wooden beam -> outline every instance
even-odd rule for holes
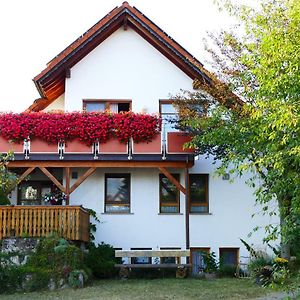
[[[65,193],[66,191],[65,187],[51,174],[48,170],[44,167],[39,166],[39,169],[54,183],[61,191]]]
[[[36,168],[34,167],[29,167],[24,173],[19,176],[16,182],[9,187],[9,191],[11,191],[20,183]]]
[[[95,167],[91,167],[93,168],[90,168],[79,178],[78,179],[72,186],[70,189],[70,194],[74,191],[75,191],[76,188],[79,187],[80,184],[91,175],[94,173],[97,168]]]
[[[65,170],[66,185],[65,187],[66,201],[66,205],[69,205],[70,199],[70,174],[71,170],[70,167],[66,167]]]
[[[17,182],[16,186],[17,185],[25,179],[35,168],[36,167],[32,167],[28,168],[21,176],[20,175],[17,181]]]
[[[127,17],[125,17],[123,21],[123,27],[124,31],[127,31],[128,27]]]
[[[186,188],[183,187],[169,172],[163,167],[159,167],[159,169],[177,188],[179,190],[184,194],[186,194]]]
[[[90,167],[105,168],[156,168],[164,167],[165,168],[181,168],[192,167],[194,163],[192,162],[178,161],[180,162],[170,161],[93,161],[48,161],[25,161],[27,160],[17,161],[15,160],[8,163],[8,168],[19,167],[36,167],[40,168],[55,167],[59,168],[62,167],[71,167],[86,168]]]

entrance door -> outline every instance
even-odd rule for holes
[[[211,251],[210,250],[210,248],[192,248],[190,249],[191,253],[191,259],[192,271],[192,275],[196,276],[204,272],[205,266],[203,255],[203,253]]]

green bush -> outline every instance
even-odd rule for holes
[[[233,265],[224,265],[220,264],[220,266],[218,270],[218,275],[221,277],[235,277],[237,269],[237,267]]]
[[[115,258],[115,251],[112,246],[102,243],[97,246],[93,244],[90,245],[88,253],[85,258],[85,263],[91,270],[93,275],[97,278],[110,278],[116,276],[118,270],[113,266],[116,264],[121,263],[121,258]]]
[[[0,205],[9,205],[11,204],[9,199],[8,198],[6,193],[1,189],[0,190]]]

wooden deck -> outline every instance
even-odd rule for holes
[[[0,206],[0,240],[9,237],[45,237],[51,233],[55,233],[69,240],[88,242],[89,240],[89,213],[80,206]]]

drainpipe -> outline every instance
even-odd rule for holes
[[[190,247],[190,227],[189,223],[190,205],[190,200],[189,202],[190,197],[189,180],[189,172],[188,167],[186,167],[185,178],[185,186],[186,190],[185,199],[185,210],[186,208],[185,215],[185,226],[186,244],[186,249],[189,249]]]

